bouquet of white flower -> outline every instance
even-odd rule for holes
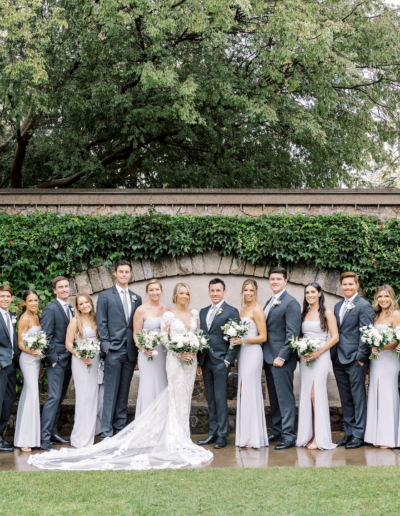
[[[224,340],[228,341],[232,338],[243,338],[247,333],[249,329],[250,322],[246,322],[242,321],[239,323],[232,319],[229,319],[225,325],[221,327],[225,335]],[[233,349],[233,345],[230,345],[229,349]]]
[[[179,354],[183,353],[192,354],[192,353],[196,354],[201,351],[209,347],[208,343],[208,339],[204,337],[204,334],[202,330],[198,330],[197,332],[189,332],[184,335],[176,335],[172,337],[168,336],[163,339],[168,350]],[[189,360],[191,361],[184,362],[188,365],[193,364],[193,360]]]
[[[313,339],[305,338],[300,339],[297,337],[291,336],[293,337],[289,340],[291,348],[293,352],[298,352],[300,357],[307,357],[314,352],[320,348],[322,341],[317,339]],[[312,361],[304,361],[304,365],[307,367],[311,367]]]
[[[148,361],[153,361],[154,357],[158,355],[158,351],[155,349],[158,344],[162,343],[162,338],[158,332],[153,330],[154,331],[141,331],[136,333],[139,343],[140,347],[148,351],[152,349],[152,356],[148,356]]]
[[[100,351],[100,342],[95,342],[89,338],[83,340],[78,344],[74,343],[73,349],[77,351],[76,356],[79,358],[93,359]],[[94,366],[92,364],[87,365],[88,371],[90,374],[90,369]]]
[[[32,350],[39,350],[42,352],[37,357],[38,361],[45,358],[43,351],[47,348],[48,344],[47,336],[44,331],[39,331],[38,333],[28,334],[30,333],[22,334],[23,341],[25,348]]]
[[[360,330],[363,334],[361,338],[362,341],[368,344],[371,348],[374,347],[378,349],[378,351],[382,351],[385,345],[389,345],[396,337],[395,331],[391,325],[386,329],[379,329],[370,324],[371,325],[360,328]],[[369,357],[370,360],[378,360],[379,356],[372,353]]]
[[[394,335],[393,340],[396,340],[398,345],[400,342],[400,325],[393,329],[393,331]],[[400,358],[400,351],[397,351],[396,347],[393,351],[393,355],[397,356],[397,358]]]

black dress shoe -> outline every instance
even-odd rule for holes
[[[346,446],[353,438],[353,436],[352,435],[348,436],[345,435],[343,438],[336,443],[338,447],[339,446]]]
[[[197,442],[198,445],[205,445],[214,443],[217,441],[218,437],[217,435],[209,435],[204,439],[202,439]]]
[[[51,444],[52,443],[65,444],[69,444],[70,442],[70,440],[63,439],[61,436],[57,435],[52,435],[50,439]]]
[[[215,443],[214,448],[217,449],[221,449],[227,446],[227,442],[225,437],[218,437]]]
[[[0,442],[0,452],[13,452],[14,448],[13,446],[9,446],[5,445],[6,441],[2,441],[4,442]]]
[[[7,447],[13,449],[14,447],[14,443],[11,441],[2,440],[4,441],[0,444],[4,447]]]
[[[52,445],[51,445],[50,441],[42,441],[41,444],[40,448],[45,451],[49,451],[53,449]]]
[[[282,440],[282,436],[271,433],[271,434],[268,435],[268,440],[269,442],[280,441]]]
[[[345,449],[355,449],[364,446],[364,440],[359,438],[353,437],[349,443],[347,445],[346,443]]]
[[[278,444],[275,448],[275,450],[283,450],[295,447],[295,441],[292,441],[284,440]]]

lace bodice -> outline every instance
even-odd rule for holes
[[[164,313],[162,317],[161,324],[162,334],[167,334],[171,336],[178,335],[184,335],[190,331],[194,332],[198,329],[199,325],[199,314],[197,310],[193,309],[191,312],[190,324],[190,328],[188,329],[183,321],[177,317],[176,317],[174,313],[170,311]]]

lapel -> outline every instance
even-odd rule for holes
[[[127,324],[126,322],[125,313],[121,299],[118,291],[115,285],[112,289],[115,301],[119,308],[123,318],[124,322]]]
[[[208,332],[212,332],[211,331],[218,317],[216,314],[212,322],[209,330],[208,331]],[[226,302],[224,301],[220,307],[220,309],[224,310],[225,306],[226,306]],[[208,311],[207,314],[208,316]],[[206,319],[207,321],[207,316]]]
[[[202,328],[204,328],[204,333],[208,333],[208,330],[206,322],[206,318],[211,305],[208,305],[210,306],[204,308],[200,313],[200,323]]]
[[[128,289],[130,297],[131,307],[131,313],[129,319],[129,324],[131,324],[131,323],[135,309],[136,301],[132,301],[132,296],[137,296],[134,292],[129,289]],[[119,295],[118,297],[120,297]]]
[[[268,315],[266,319],[267,322],[272,312],[278,305],[273,305],[275,306],[272,306],[268,313]],[[277,301],[280,301],[282,303],[283,300],[287,293],[286,289]],[[272,299],[270,297],[270,300],[268,302]]]
[[[1,325],[2,325],[6,335],[8,338],[11,345],[11,341],[8,329],[4,320],[3,314],[1,312],[0,315],[0,319]]]
[[[348,308],[344,314],[342,321],[340,324],[339,328],[341,328],[343,325],[348,315],[351,310],[348,310]],[[357,293],[357,296],[353,299],[352,303],[356,304],[360,298],[360,297]],[[340,308],[341,309],[345,300],[343,300],[343,302]],[[340,315],[340,309],[339,311],[339,317]]]
[[[62,305],[61,304],[58,300],[57,298],[55,301],[55,304],[62,314],[64,318],[67,323],[68,324],[69,324],[69,320]]]

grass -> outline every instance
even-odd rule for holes
[[[393,466],[382,467],[296,468],[183,470],[179,471],[115,472],[0,472],[0,515],[39,516],[143,515],[213,515],[305,515],[398,515],[400,500],[400,468]]]

